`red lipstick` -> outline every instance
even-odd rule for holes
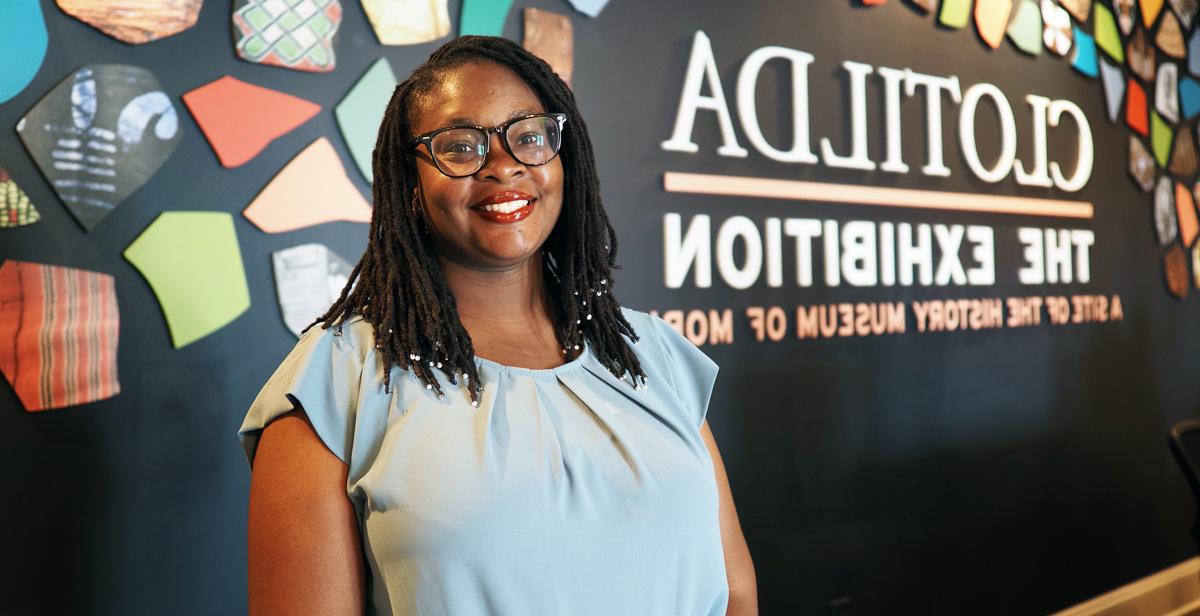
[[[504,224],[517,222],[527,217],[532,211],[536,199],[529,194],[519,191],[502,191],[487,196],[472,206],[471,210],[486,220],[491,222]]]

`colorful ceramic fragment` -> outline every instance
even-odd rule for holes
[[[523,47],[547,62],[567,85],[571,84],[573,69],[573,28],[570,20],[567,16],[527,7],[524,11],[524,32]]]
[[[1093,0],[1060,0],[1060,2],[1071,15],[1078,21],[1082,23],[1086,23],[1090,14]]]
[[[80,269],[7,260],[0,268],[0,341],[0,368],[27,412],[33,412],[84,404],[114,397],[120,392],[117,370],[119,315],[113,275]]]
[[[362,0],[362,6],[381,44],[386,45],[408,45],[425,43],[447,36],[450,31],[450,22],[446,0]]]
[[[123,255],[147,280],[163,311],[175,349],[181,348],[222,328],[250,307],[250,299],[242,259],[231,214],[219,212],[168,211],[160,214],[125,250]]]
[[[1168,62],[1160,65],[1155,83],[1155,106],[1157,110],[1163,117],[1171,122],[1177,122],[1179,118],[1178,83],[1178,66]]]
[[[1171,5],[1179,19],[1184,29],[1190,29],[1198,7],[1200,7],[1200,0],[1170,0]]]
[[[5,0],[0,12],[0,58],[4,58],[0,65],[0,104],[19,94],[30,83],[41,66],[48,46],[47,31],[39,0]]]
[[[1135,183],[1143,192],[1148,192],[1154,187],[1155,171],[1155,164],[1150,153],[1136,136],[1130,135],[1129,140],[1129,172]]]
[[[0,228],[11,228],[35,223],[40,219],[40,215],[25,192],[21,189],[4,168],[0,166]]]
[[[1165,0],[1137,0],[1141,10],[1143,26],[1148,29],[1152,26],[1160,13]]]
[[[957,29],[965,26],[970,18],[971,10],[971,0],[942,0],[938,18],[939,23],[945,27]]]
[[[1186,298],[1189,288],[1189,278],[1186,251],[1176,243],[1167,252],[1163,257],[1164,276],[1169,291],[1180,299]]]
[[[1196,206],[1192,192],[1184,184],[1176,183],[1175,205],[1179,229],[1179,237],[1185,247],[1191,247],[1200,231],[1200,221],[1197,217]]]
[[[569,0],[571,5],[577,10],[592,18],[596,18],[607,4],[609,0]],[[923,0],[926,4],[930,0]]]
[[[1137,28],[1127,44],[1127,54],[1129,68],[1133,73],[1145,82],[1152,82],[1156,73],[1155,50],[1149,43],[1144,30]]]
[[[1175,17],[1173,12],[1168,11],[1164,13],[1155,38],[1155,45],[1166,55],[1176,59],[1182,59],[1186,57],[1187,51],[1179,20]]]
[[[1019,50],[1030,55],[1040,55],[1042,47],[1043,24],[1040,11],[1036,0],[1020,0],[1015,9],[1015,13],[1007,29],[1007,36]]]
[[[1183,118],[1188,121],[1200,114],[1200,83],[1189,77],[1184,77],[1180,80],[1179,89]]]
[[[1156,161],[1160,168],[1166,168],[1172,144],[1172,128],[1162,118],[1156,111],[1150,111],[1150,128],[1151,148]]]
[[[320,111],[320,106],[304,99],[239,80],[231,76],[226,76],[184,94],[182,98],[223,166],[227,168],[238,167],[255,157],[274,140],[308,121]]]
[[[62,201],[84,229],[89,231],[151,177],[172,153],[180,139],[180,127],[175,107],[153,74],[137,66],[104,64],[85,66],[58,84],[18,122],[17,131],[23,143]]]
[[[1143,136],[1149,136],[1149,131],[1146,95],[1141,86],[1134,79],[1128,79],[1126,89],[1127,94],[1126,103],[1126,123],[1133,131]]]
[[[141,44],[157,40],[177,34],[194,26],[204,0],[57,0],[57,4],[62,11],[116,39],[129,44]]]
[[[277,297],[285,324],[294,335],[300,337],[304,329],[327,310],[338,297],[349,279],[352,268],[346,261],[322,244],[311,243],[276,251],[272,255]]]
[[[1186,126],[1179,127],[1173,141],[1169,167],[1169,171],[1177,177],[1190,181],[1200,169],[1200,162],[1197,158],[1197,152],[1194,138],[1190,127]]]
[[[1059,56],[1064,56],[1069,52],[1072,45],[1072,26],[1069,14],[1052,0],[1042,0],[1041,9],[1044,26],[1043,31],[1043,42],[1047,50]]]
[[[233,19],[235,46],[238,55],[244,60],[308,72],[330,72],[336,67],[335,40],[342,18],[342,8],[339,0],[235,0]]]
[[[1073,26],[1074,50],[1071,59],[1072,67],[1082,74],[1091,77],[1096,77],[1098,70],[1096,49],[1094,39],[1088,34],[1076,26]]]
[[[328,140],[322,137],[312,143],[283,168],[248,206],[242,214],[263,232],[278,233],[329,222],[342,221],[369,223],[371,218],[371,208],[348,177],[339,157]]]
[[[477,35],[500,36],[513,0],[463,0],[461,12],[459,35]]]
[[[1012,0],[976,0],[974,7],[974,20],[978,34],[988,46],[994,49],[998,48],[1003,39],[1013,5]]]
[[[1196,288],[1200,288],[1200,243],[1192,245],[1191,254],[1193,280]]]
[[[1114,0],[1114,11],[1116,15],[1119,28],[1122,34],[1129,35],[1135,24],[1136,0]]]
[[[336,107],[335,114],[339,128],[358,169],[368,181],[372,180],[372,157],[380,126],[392,93],[398,83],[387,58],[380,58],[365,73]]]
[[[1094,13],[1094,33],[1097,46],[1118,63],[1124,62],[1124,52],[1115,19],[1108,7],[1101,3],[1096,5]]]
[[[1177,239],[1177,226],[1174,199],[1174,188],[1173,183],[1168,177],[1160,177],[1155,186],[1153,216],[1157,239],[1160,245],[1166,245]]]
[[[1100,74],[1105,96],[1105,100],[1109,121],[1115,124],[1118,120],[1126,83],[1126,78],[1119,66],[1115,66],[1100,58]]]
[[[1194,75],[1200,76],[1200,28],[1193,31],[1188,41],[1188,71]]]

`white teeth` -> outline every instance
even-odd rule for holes
[[[525,206],[529,203],[529,200],[515,200],[506,202],[490,204],[482,207],[481,209],[485,211],[509,214]]]

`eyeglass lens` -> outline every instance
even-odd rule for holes
[[[488,150],[488,135],[476,128],[458,128],[439,133],[431,140],[430,147],[440,167],[447,175],[462,176],[471,175],[483,167]],[[534,166],[544,164],[555,156],[561,144],[560,126],[554,117],[539,116],[521,120],[508,126],[504,134],[508,148],[514,158],[522,164]]]

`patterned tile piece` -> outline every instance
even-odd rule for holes
[[[155,174],[173,152],[181,137],[177,113],[173,103],[153,74],[137,66],[103,64],[83,67],[58,84],[18,122],[17,131],[26,148],[62,201],[84,229],[89,231]]]
[[[1171,11],[1164,13],[1155,38],[1155,44],[1162,53],[1176,59],[1184,59],[1187,54],[1186,44],[1179,21]]]
[[[1042,0],[1041,9],[1044,26],[1043,33],[1043,42],[1047,50],[1058,56],[1064,56],[1070,51],[1072,44],[1072,26],[1069,14],[1052,0]]]
[[[1178,65],[1168,62],[1160,65],[1155,83],[1155,108],[1164,118],[1171,122],[1178,122],[1179,116],[1178,77]]]
[[[1168,178],[1162,177],[1158,181],[1155,187],[1153,217],[1157,237],[1159,244],[1164,246],[1174,241],[1177,237],[1177,226],[1174,199],[1174,190],[1172,181]]]
[[[299,338],[304,329],[329,309],[349,280],[352,268],[345,260],[322,244],[312,243],[276,251],[271,255],[275,278],[276,294],[286,327]]]
[[[1183,248],[1177,244],[1173,245],[1163,257],[1164,278],[1169,291],[1180,299],[1185,299],[1189,290],[1188,258]]]
[[[0,339],[7,342],[0,346],[0,368],[27,412],[40,411],[84,404],[113,397],[120,392],[117,370],[119,315],[114,282],[111,275],[73,268],[7,260],[0,268]]]
[[[204,0],[57,0],[58,7],[65,13],[120,41],[130,44],[143,44],[177,34],[194,26]]]
[[[1142,142],[1136,136],[1130,135],[1129,140],[1129,172],[1135,183],[1143,192],[1148,192],[1154,187],[1155,173],[1155,163],[1150,153]]]
[[[1156,71],[1155,50],[1149,43],[1144,30],[1138,28],[1130,38],[1127,47],[1127,59],[1130,70],[1139,78],[1148,83],[1153,81]]]
[[[341,23],[343,10],[339,0],[235,0],[233,19],[235,46],[238,56],[248,61],[309,72],[330,72],[336,67],[335,40]]]
[[[40,219],[40,215],[25,192],[21,189],[4,168],[0,166],[0,228],[11,228],[35,223]]]
[[[450,22],[446,0],[362,0],[362,6],[381,44],[386,45],[408,45],[425,43],[439,39],[448,35],[450,31]]]
[[[571,84],[573,69],[573,28],[569,17],[551,12],[527,7],[524,11],[524,30],[523,47],[547,62],[567,85]]]

